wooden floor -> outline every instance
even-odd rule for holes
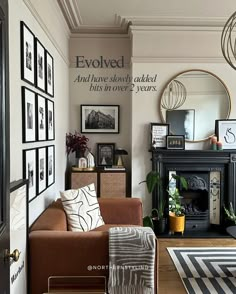
[[[188,238],[184,239],[178,239],[172,238],[162,239],[158,239],[159,247],[159,289],[158,294],[168,294],[172,293],[177,294],[183,294],[187,293],[182,283],[178,273],[172,261],[166,248],[169,247],[229,247],[236,247],[236,240],[232,238],[222,239],[192,239]]]

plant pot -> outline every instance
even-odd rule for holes
[[[157,218],[152,218],[153,223],[154,227],[154,233],[157,235],[164,233],[166,229],[166,219],[164,218],[159,219]]]
[[[174,213],[170,212],[169,215],[169,230],[171,234],[174,234],[176,232],[181,232],[183,236],[183,234],[185,227],[185,215],[176,216]]]

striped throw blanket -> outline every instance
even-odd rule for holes
[[[155,253],[155,236],[152,229],[147,227],[115,227],[109,229],[109,270],[108,293],[111,294],[154,294],[154,275]]]

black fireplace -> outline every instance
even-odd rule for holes
[[[185,208],[186,221],[185,232],[208,232],[214,230],[222,230],[225,225],[225,217],[223,207],[224,205],[228,206],[231,201],[235,209],[236,202],[236,150],[228,151],[194,150],[169,150],[159,149],[152,151],[152,169],[159,172],[163,181],[163,187],[157,187],[153,193],[153,201],[152,206],[158,208],[158,197],[165,197],[166,207],[168,212],[168,193],[165,191],[172,173],[185,177],[188,183],[188,188],[186,191],[179,186],[181,196],[183,196],[182,203]],[[176,183],[177,187],[180,184]]]

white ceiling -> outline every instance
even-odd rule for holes
[[[213,26],[221,26],[236,10],[236,0],[147,0],[74,0],[57,0],[62,10],[64,16],[72,33],[126,33],[129,24],[154,25],[201,25],[209,24]]]

